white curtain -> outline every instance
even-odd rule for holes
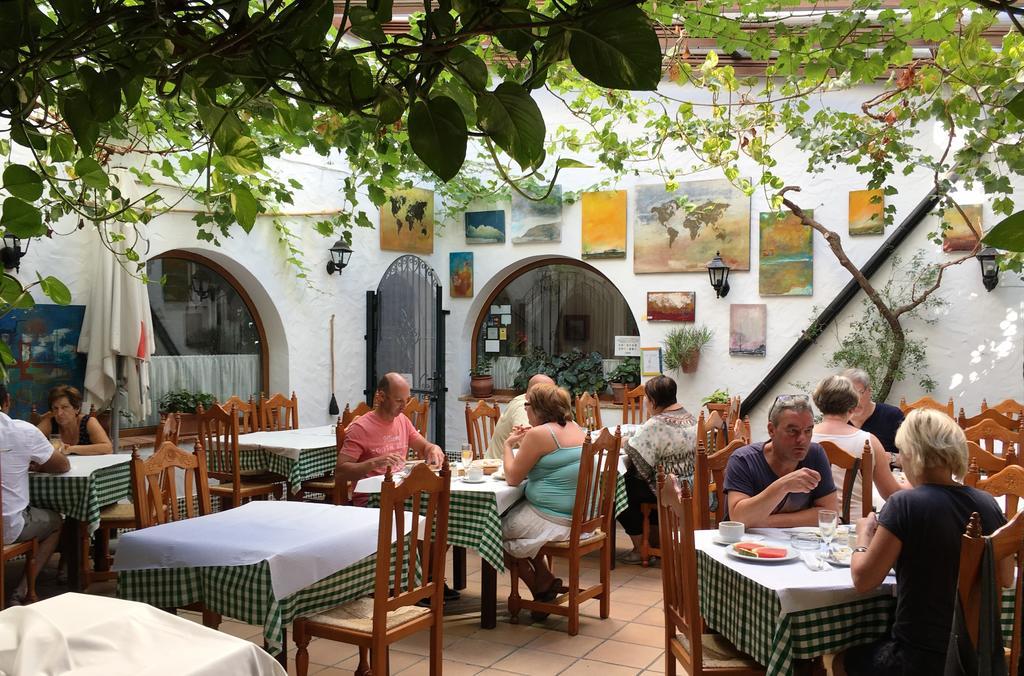
[[[212,393],[220,402],[236,394],[244,400],[251,396],[255,399],[259,394],[261,385],[259,355],[252,354],[218,355],[152,356],[150,368],[150,378],[153,413],[145,421],[144,425],[154,425],[159,421],[158,404],[160,397],[168,391],[184,389],[194,392]]]

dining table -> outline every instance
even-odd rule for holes
[[[244,470],[273,473],[286,478],[291,492],[298,492],[303,482],[330,474],[336,465],[337,456],[336,435],[333,425],[320,426],[290,430],[252,432],[239,435],[240,469]]]
[[[131,453],[118,453],[102,455],[68,455],[70,466],[69,472],[61,474],[29,472],[29,502],[31,506],[53,510],[64,515],[65,524],[62,536],[62,550],[68,561],[67,571],[69,584],[72,590],[81,591],[83,581],[80,575],[84,544],[99,527],[101,508],[131,497],[130,471]]]
[[[896,604],[894,574],[890,573],[878,588],[859,593],[853,586],[849,567],[835,564],[818,571],[815,551],[810,552],[815,570],[800,555],[786,561],[760,560],[734,556],[727,545],[719,544],[717,530],[695,531],[695,540],[701,613],[707,625],[766,668],[769,676],[794,674],[794,661],[815,658],[878,639],[891,628]],[[790,546],[792,530],[750,529],[749,534],[763,536],[765,543],[788,547],[792,553],[803,554]],[[1013,626],[1013,588],[1004,591],[1001,608],[1004,638],[1008,638]]]
[[[202,607],[205,617],[216,614],[263,627],[264,647],[283,662],[286,655],[286,626],[296,618],[321,612],[370,593],[374,587],[380,513],[378,509],[288,501],[254,501],[223,511],[122,534],[112,568],[118,572],[117,597],[163,608]],[[408,532],[411,515],[404,520]]]

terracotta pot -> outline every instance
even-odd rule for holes
[[[699,361],[699,352],[696,352],[681,361],[681,369],[683,373],[690,374],[695,373],[698,367]]]
[[[493,394],[493,375],[478,376],[474,375],[471,378],[471,392],[473,397],[480,399],[490,398]]]
[[[179,440],[192,439],[198,436],[199,430],[198,415],[194,413],[179,413],[181,422],[179,436]]]
[[[613,398],[613,403],[618,404],[623,404],[625,392],[627,385],[623,383],[611,383],[611,386]]]
[[[704,404],[709,414],[713,412],[718,411],[720,414],[724,418],[728,411],[729,407],[729,403],[713,403],[709,402]]]

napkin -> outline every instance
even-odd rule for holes
[[[802,555],[802,559],[805,564],[810,570],[815,572],[831,570],[832,566],[827,562],[815,553],[811,552],[807,552]]]

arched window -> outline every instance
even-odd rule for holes
[[[267,390],[269,367],[265,332],[251,300],[240,285],[224,268],[209,260],[191,253],[174,251],[157,257],[147,263],[148,286],[156,348],[150,371],[150,378],[153,412],[146,425],[155,425],[158,419],[159,400],[170,390],[210,393],[222,401],[234,394],[246,399]]]
[[[614,364],[614,336],[638,336],[638,328],[628,304],[615,285],[595,269],[583,262],[570,259],[549,259],[526,266],[503,281],[486,302],[476,325],[473,360],[482,357],[492,360],[495,390],[514,390],[514,380],[524,356],[542,350],[546,355],[557,356],[578,348],[587,353],[598,351],[606,361],[606,373]]]

